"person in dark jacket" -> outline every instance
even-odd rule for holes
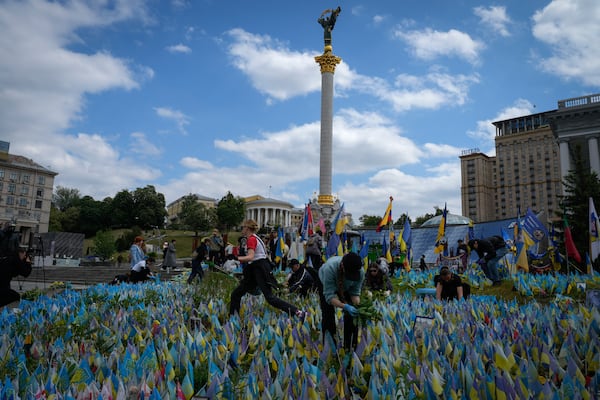
[[[4,306],[13,302],[20,300],[20,294],[10,287],[12,279],[18,276],[28,277],[32,270],[32,266],[31,261],[27,253],[24,249],[20,249],[14,254],[0,257],[0,307]]]
[[[500,285],[501,281],[497,266],[498,260],[506,254],[506,249],[498,243],[498,238],[494,237],[492,237],[485,239],[474,239],[469,242],[469,247],[477,252],[479,259],[478,263],[481,267],[486,277],[492,281],[494,285]]]
[[[299,293],[303,298],[307,296],[309,291],[312,290],[317,289],[317,285],[311,273],[307,270],[305,266],[301,265],[297,259],[293,259],[289,261],[289,265],[292,271],[287,281],[288,288],[291,293]]]
[[[436,287],[436,298],[439,300],[451,300],[455,299],[459,300],[463,298],[468,298],[470,294],[470,285],[467,283],[462,281],[458,275],[451,272],[448,267],[442,267],[439,275],[434,276],[434,283]]]

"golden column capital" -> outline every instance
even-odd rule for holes
[[[333,205],[334,203],[334,199],[333,195],[325,194],[321,195],[320,193],[317,200],[318,204],[323,205]]]
[[[325,51],[322,55],[315,57],[315,61],[320,65],[321,73],[329,72],[334,73],[337,64],[339,64],[342,60],[341,58],[336,56],[331,53],[331,48],[327,49],[326,45]]]

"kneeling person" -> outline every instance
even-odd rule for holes
[[[470,285],[463,283],[460,277],[452,272],[447,268],[442,268],[440,275],[435,277],[436,291],[436,298],[439,300],[449,300],[467,298],[470,293]]]

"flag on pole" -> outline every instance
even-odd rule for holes
[[[333,232],[327,243],[326,250],[326,258],[337,255],[339,246],[341,243],[339,235],[338,235],[334,232]]]
[[[277,243],[275,251],[275,262],[279,265],[282,260],[284,255],[285,249],[285,244],[283,228],[279,228],[278,231]]]
[[[408,220],[408,215],[405,220],[404,225],[402,232],[401,239],[404,244],[405,248],[405,253],[404,266],[406,271],[409,272],[411,268],[410,266],[412,242],[412,234],[410,224]]]
[[[567,220],[566,215],[563,214],[564,224],[565,245],[566,251],[568,256],[573,258],[577,263],[581,263],[581,257],[577,249],[573,240],[569,225]]]
[[[385,257],[387,262],[390,263],[393,261],[392,254],[391,256],[392,248],[392,244],[394,241],[394,236],[393,227],[391,224],[389,227],[387,242],[388,245],[385,253]]]
[[[389,235],[385,236],[387,235],[384,233],[382,241],[382,256],[387,259],[386,260],[386,261],[391,262],[391,255],[389,241]]]
[[[390,196],[390,201],[384,215],[382,219],[378,225],[376,232],[380,232],[384,226],[388,225],[388,224],[392,223],[393,219],[392,218],[392,204],[393,198],[394,197]]]
[[[472,220],[469,220],[468,230],[466,240],[465,240],[467,244],[470,241],[475,239],[474,224]]]
[[[368,267],[368,258],[369,242],[367,239],[366,241],[362,241],[362,246],[360,250],[359,255],[363,261],[363,264],[366,270]]]
[[[554,268],[557,271],[561,269],[561,265],[564,260],[559,251],[558,246],[556,240],[557,235],[553,224],[552,229],[550,237],[551,239],[551,248],[549,248],[550,258]]]
[[[324,219],[321,217],[317,223],[317,225],[320,229],[321,230],[321,234],[324,238],[327,232],[325,225]]]
[[[529,237],[526,231],[522,227],[521,217],[520,212],[520,207],[519,205],[517,219],[514,225],[514,229],[513,236],[514,234],[515,253],[516,257],[515,266],[517,269],[519,268],[527,272],[529,271],[529,266],[527,254],[527,249],[534,243]]]
[[[440,222],[437,235],[434,252],[437,254],[442,253],[446,256],[447,248],[447,244],[445,238],[445,233],[447,213],[447,208],[445,203],[445,205]]]
[[[586,260],[587,274],[592,274],[593,268],[592,263],[590,259],[589,253],[586,252]]]
[[[312,211],[309,202],[305,207],[302,224],[301,234],[302,236],[302,240],[308,240],[309,237],[313,235],[314,231],[313,226],[313,220]]]
[[[589,197],[589,212],[590,217],[589,224],[590,258],[592,262],[600,255],[600,236],[599,238],[600,225],[597,214],[595,208],[594,202],[592,197]]]
[[[527,208],[527,211],[523,219],[522,224],[522,228],[529,236],[532,239],[537,243],[544,239],[548,237],[548,233],[547,229],[544,224],[540,221],[533,211],[529,208]],[[518,228],[521,229],[521,227]]]
[[[337,213],[332,223],[332,227],[338,235],[341,235],[343,231],[346,224],[348,223],[347,218],[345,214],[344,204],[343,202]]]

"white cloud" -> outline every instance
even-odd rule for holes
[[[465,60],[472,64],[479,64],[479,54],[486,46],[480,41],[472,39],[469,34],[453,29],[445,32],[433,30],[429,28],[421,30],[404,31],[401,27],[394,32],[394,36],[404,41],[411,49],[415,57],[425,60],[432,60],[443,56],[448,57],[457,57]]]
[[[267,36],[256,35],[237,29],[229,32],[234,41],[229,48],[234,65],[247,76],[254,87],[261,92],[277,100],[283,100],[321,90],[320,74],[314,58],[318,53],[310,54],[291,51]],[[399,75],[392,85],[382,78],[363,76],[351,69],[344,61],[336,67],[336,94],[340,95],[352,91],[358,91],[375,97],[391,105],[396,112],[405,111],[416,108],[436,109],[444,105],[460,105],[467,101],[469,86],[480,81],[477,75],[451,75],[434,67],[425,76]],[[294,79],[288,78],[294,75]]]
[[[179,132],[187,136],[186,126],[189,125],[189,117],[180,111],[176,110],[166,107],[155,107],[154,110],[156,111],[157,115],[163,118],[174,121],[177,125]]]
[[[0,7],[0,24],[2,31],[0,38],[0,128],[4,140],[11,142],[11,153],[25,155],[59,173],[55,184],[77,188],[83,193],[92,193],[99,196],[114,195],[115,191],[158,176],[160,172],[137,160],[121,155],[110,139],[91,133],[70,134],[65,132],[85,111],[85,95],[117,89],[131,90],[139,88],[141,82],[153,76],[152,69],[115,56],[108,51],[79,52],[74,48],[85,43],[76,33],[81,30],[101,29],[112,24],[133,20],[147,24],[152,23],[143,0],[111,2],[111,7],[105,7],[105,2],[73,1],[66,2],[34,1],[4,1]]]
[[[334,118],[333,144],[334,192],[346,199],[352,199],[352,212],[356,215],[378,212],[377,205],[373,203],[374,193],[382,200],[381,213],[386,208],[385,200],[391,194],[402,201],[402,208],[414,216],[422,214],[423,204],[440,205],[445,201],[460,207],[460,194],[456,189],[460,184],[459,149],[443,144],[427,144],[421,148],[411,140],[403,136],[401,130],[385,117],[378,113],[347,109],[339,111]],[[314,189],[318,190],[320,123],[317,121],[275,132],[264,132],[261,137],[238,140],[215,140],[215,149],[230,152],[240,166],[234,168],[214,166],[206,161],[188,157],[180,162],[192,171],[159,189],[166,193],[183,195],[190,192],[190,188],[202,188],[202,194],[212,197],[222,197],[223,182],[227,182],[227,187],[234,188],[237,195],[245,196],[259,193],[266,194],[270,185],[274,197],[300,205],[307,201],[289,193],[298,193],[294,188],[301,183],[314,182]],[[402,170],[408,166],[422,165],[423,160],[441,161],[443,166],[423,166],[418,176],[409,175]],[[362,184],[344,183],[351,177],[364,176]],[[443,193],[446,198],[439,198],[432,193]]]
[[[600,33],[600,3],[595,0],[553,0],[544,8],[536,12],[533,17],[533,35],[539,40],[547,45],[553,55],[535,60],[536,64],[544,71],[566,79],[577,79],[585,84],[597,87],[600,86],[600,48],[597,44]]]
[[[227,33],[233,40],[228,49],[233,65],[249,77],[253,86],[260,92],[265,94],[276,100],[285,100],[295,96],[306,94],[320,89],[320,79],[319,72],[314,60],[317,53],[295,52],[288,49],[282,44],[266,35],[257,35],[249,33],[241,29],[234,29]],[[295,79],[290,79],[291,75]]]
[[[482,25],[489,27],[495,32],[501,36],[506,37],[511,36],[507,26],[511,22],[506,12],[506,7],[502,6],[494,6],[484,7],[480,6],[473,9],[475,14],[475,15],[479,17]]]
[[[375,25],[379,25],[380,24],[385,20],[385,16],[380,15],[376,15],[374,16],[373,17],[373,22]]]
[[[192,157],[184,157],[180,162],[181,165],[189,169],[195,169],[210,170],[214,168],[214,166],[210,162]]]
[[[180,43],[176,45],[169,46],[166,48],[168,52],[173,53],[180,53],[187,54],[192,52],[191,48],[181,43]]]
[[[523,99],[517,99],[514,104],[503,109],[495,115],[497,116],[490,119],[477,121],[477,126],[475,130],[469,131],[468,130],[467,135],[479,141],[480,145],[485,146],[494,146],[494,140],[496,132],[496,129],[492,122],[495,122],[532,114],[534,109],[533,104],[527,100]]]
[[[132,152],[146,156],[154,156],[158,155],[162,153],[160,149],[149,140],[144,133],[140,132],[135,132],[130,135],[131,139],[130,148]]]

